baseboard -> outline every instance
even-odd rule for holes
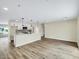
[[[78,48],[78,46],[77,42],[66,41],[58,39],[54,39],[48,38],[43,38],[46,40],[50,39],[51,40],[63,42],[67,44],[67,43],[72,45]]]

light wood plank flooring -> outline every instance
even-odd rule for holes
[[[7,39],[4,39],[0,40],[0,59],[79,59],[79,51],[76,47],[62,43],[63,42],[56,42],[52,40],[49,39],[48,41],[48,39],[44,40],[37,41],[23,46],[16,48],[12,46],[13,45],[6,43],[9,41]]]

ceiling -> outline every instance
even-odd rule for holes
[[[78,0],[0,0],[0,23],[5,23],[9,20],[13,20],[20,19],[23,17],[25,21],[30,20],[32,19],[34,22],[40,21],[38,22],[46,22],[57,21],[62,19],[63,21],[63,18],[67,18],[67,19],[75,17],[77,17],[78,13]],[[7,11],[2,8],[8,8],[8,10]]]

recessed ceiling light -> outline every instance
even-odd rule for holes
[[[8,8],[2,8],[6,11],[8,11]]]
[[[16,21],[18,21],[17,19]]]

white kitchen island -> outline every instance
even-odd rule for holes
[[[41,35],[39,33],[35,33],[29,34],[20,33],[18,34],[14,37],[14,43],[15,47],[18,47],[32,42],[36,41],[41,40]]]

